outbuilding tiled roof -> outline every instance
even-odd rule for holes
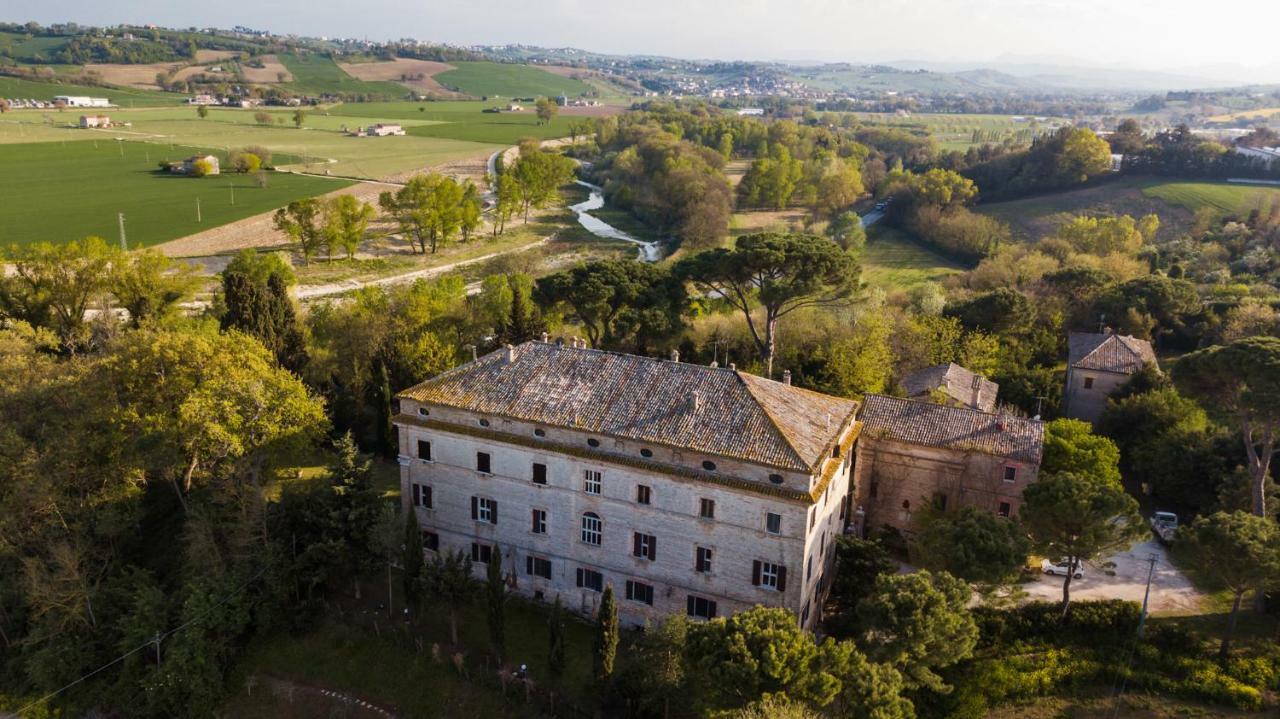
[[[918,370],[907,376],[901,383],[908,397],[918,397],[939,390],[960,404],[989,412],[995,409],[999,385],[957,364],[949,363]],[[976,399],[974,389],[975,381],[978,389]]]
[[[508,350],[500,350],[441,374],[399,394],[401,398],[548,425],[674,447],[797,471],[816,471],[858,407],[855,401],[821,394],[734,370],[533,341]]]
[[[1126,374],[1132,374],[1140,370],[1147,364],[1156,364],[1157,360],[1150,343],[1130,336],[1108,333],[1100,334],[1071,332],[1069,336],[1069,367]]]
[[[1040,464],[1044,438],[1043,423],[1037,420],[984,412],[964,407],[955,407],[924,401],[870,394],[865,397],[860,419],[864,425],[863,438],[879,437],[906,443],[983,453],[1033,464]]]

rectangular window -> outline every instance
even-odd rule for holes
[[[1010,517],[1011,511],[1011,507],[1009,503],[1005,502],[1001,502],[999,505],[998,516],[1006,518]]]
[[[877,497],[878,486],[877,482],[873,480],[869,485],[869,496],[873,499]]]
[[[439,537],[437,533],[430,531],[422,530],[421,534],[422,538],[422,544],[424,549],[432,551],[438,551],[439,547]]]
[[[1012,482],[1016,481],[1017,475],[1017,468],[1012,466],[1007,466],[1003,468],[1003,480],[1006,482]]]
[[[471,543],[471,557],[473,562],[488,564],[492,557],[492,546],[487,544]]]
[[[485,522],[492,524],[497,524],[497,505],[496,500],[472,496],[471,501],[471,515],[473,520]]]
[[[597,495],[601,494],[601,472],[592,470],[584,470],[584,491],[589,494]]]
[[[637,485],[636,499],[637,503],[645,505],[651,504],[651,488],[646,485]]]
[[[813,561],[813,557],[814,556],[810,555],[807,561],[806,574],[806,581],[810,581],[812,577]]]
[[[422,485],[416,483],[412,485],[412,502],[413,506],[425,508],[429,509],[433,508],[433,504],[432,487],[428,485]]]
[[[938,492],[933,495],[933,505],[935,510],[940,511],[945,511],[947,507],[947,494]]]
[[[696,571],[703,573],[707,573],[711,572],[712,566],[712,559],[713,553],[710,548],[702,547],[696,547],[696,560],[695,567]]]
[[[417,444],[418,456],[421,460],[431,461],[432,457],[431,452],[431,443],[427,440],[418,440]]]
[[[687,600],[687,612],[689,616],[704,619],[712,619],[716,617],[716,601],[694,595],[688,595]]]
[[[1092,389],[1094,382],[1094,378],[1090,377],[1085,377],[1083,385],[1084,389]]]
[[[627,580],[625,584],[625,596],[627,600],[643,603],[652,606],[653,604],[653,586],[648,584],[631,580]]]
[[[706,519],[713,519],[715,515],[715,501],[710,499],[700,498],[699,515],[700,517]]]
[[[581,529],[581,541],[590,545],[599,546],[602,540],[602,521],[599,516],[594,513],[588,512],[583,515]]]
[[[552,575],[551,562],[545,558],[530,556],[526,556],[526,573],[531,576],[537,576],[546,579],[551,579]]]
[[[786,570],[783,565],[757,560],[753,562],[752,577],[753,586],[759,586],[785,592],[786,584]]]
[[[547,530],[546,521],[547,515],[545,510],[537,509],[532,509],[531,514],[531,532],[537,534],[545,534]]]
[[[540,485],[547,485],[547,468],[545,464],[539,463],[532,463],[532,483]]]
[[[766,531],[771,534],[780,534],[781,520],[781,515],[774,513],[767,513],[766,518]]]
[[[484,473],[491,473],[490,454],[485,452],[477,452],[477,458],[476,465],[477,471]]]
[[[817,510],[812,510],[809,514],[809,526],[808,528],[810,532],[814,529],[816,518]]]
[[[651,561],[656,560],[656,537],[653,535],[638,533],[633,533],[633,556],[647,559]]]
[[[603,577],[600,572],[579,567],[576,571],[576,583],[577,587],[584,588],[598,592],[603,592]]]

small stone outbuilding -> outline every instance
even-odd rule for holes
[[[1093,423],[1097,421],[1106,407],[1107,398],[1147,365],[1158,366],[1155,354],[1149,341],[1107,331],[1102,333],[1070,333],[1068,364],[1063,401],[1065,416]]]

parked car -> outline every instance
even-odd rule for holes
[[[1178,518],[1176,514],[1171,512],[1157,511],[1150,518],[1150,524],[1154,533],[1161,542],[1167,544],[1173,540],[1176,534],[1178,527]]]
[[[1046,559],[1042,561],[1042,570],[1044,574],[1058,576],[1065,576],[1069,571],[1069,562],[1066,560],[1061,560],[1056,562]],[[1073,578],[1081,580],[1084,576],[1083,562],[1076,566]]]

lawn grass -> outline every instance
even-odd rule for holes
[[[396,98],[406,97],[410,92],[408,88],[392,82],[369,82],[358,79],[348,74],[329,56],[310,54],[297,55],[285,53],[276,56],[293,76],[293,80],[281,86],[297,93],[315,96],[329,94],[362,94]]]
[[[887,289],[905,289],[927,282],[937,282],[950,275],[962,272],[964,267],[940,255],[917,242],[901,230],[877,224],[868,229],[868,239],[862,255],[863,279],[870,285]]]
[[[405,121],[407,131],[411,136],[461,140],[511,145],[527,137],[544,139],[568,136],[568,125],[574,118],[559,116],[547,124],[539,124],[534,113],[484,113],[484,109],[494,107],[494,102],[418,102],[348,103],[329,109],[331,115],[359,118],[391,118],[398,121]],[[426,121],[432,124],[411,124],[415,121]]]
[[[277,208],[294,199],[325,193],[346,186],[346,181],[271,173],[266,189],[258,187],[253,177],[231,174],[202,178],[177,176],[157,171],[159,160],[179,160],[197,152],[197,147],[177,145],[171,147],[134,142],[118,142],[106,136],[93,142],[0,144],[0,198],[0,246],[44,240],[63,242],[94,234],[115,241],[118,236],[117,213],[124,213],[129,247],[157,244]],[[197,220],[197,199],[201,217]]]
[[[69,42],[70,38],[57,36],[33,36],[28,38],[25,33],[15,33],[6,31],[0,33],[0,48],[7,50],[6,54],[9,58],[25,63],[45,63],[52,62],[56,53],[60,51]]]
[[[1141,188],[1144,195],[1194,212],[1205,207],[1210,208],[1218,220],[1230,214],[1243,218],[1253,209],[1266,210],[1273,202],[1280,202],[1280,187],[1218,182],[1171,181],[1151,184]]]
[[[506,97],[555,96],[563,94],[572,98],[591,91],[592,87],[583,81],[553,74],[539,68],[517,64],[476,61],[450,62],[456,68],[435,75],[434,79],[447,88],[473,96],[497,96]]]
[[[123,108],[178,105],[187,99],[185,95],[154,90],[113,87],[95,87],[60,83],[40,82],[8,76],[0,76],[0,97],[51,101],[56,95],[82,95],[108,98],[110,102]],[[57,110],[42,111],[57,115],[67,115],[72,122],[82,113],[82,108],[68,108],[60,114]],[[109,113],[110,110],[97,109],[92,111]],[[19,114],[30,111],[18,110]]]

